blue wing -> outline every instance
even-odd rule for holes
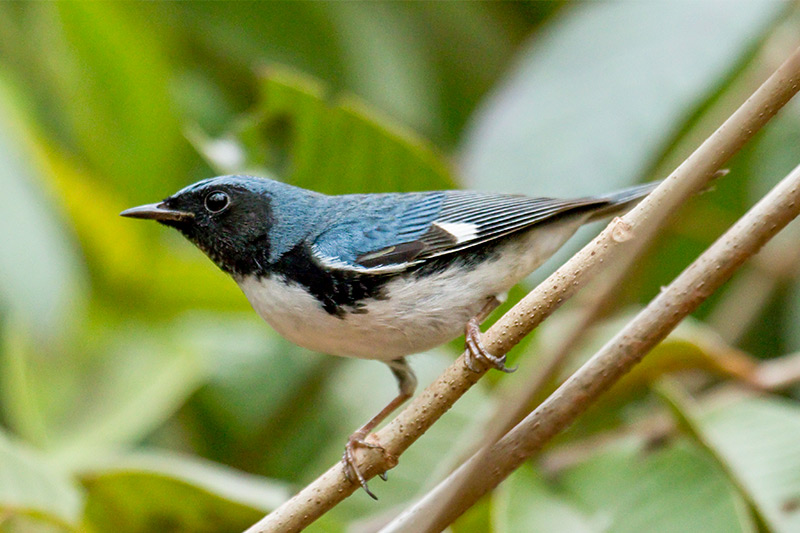
[[[588,216],[606,216],[626,208],[650,192],[658,183],[649,183],[602,196],[565,200],[517,195],[456,191],[353,197],[361,199],[351,214],[333,225],[315,241],[313,248],[318,258],[329,266],[375,273],[398,271],[433,258],[461,251],[493,241],[572,212],[586,212]]]
[[[312,250],[316,258],[327,267],[376,273],[401,270],[408,266],[407,258],[412,258],[420,253],[425,245],[419,240],[429,229],[441,211],[446,196],[445,192],[417,193],[368,195],[352,195],[336,197],[331,207],[336,212],[326,217],[325,231],[315,238],[312,245]],[[381,250],[382,260],[373,264],[361,264],[358,258]]]

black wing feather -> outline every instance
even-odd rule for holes
[[[597,216],[591,219],[607,216],[628,207],[653,190],[659,184],[655,182],[637,186],[601,196],[574,199],[536,198],[519,195],[480,193],[465,191],[446,191],[440,211],[425,233],[413,241],[399,244],[364,254],[356,258],[358,264],[370,268],[397,264],[403,262],[413,264],[447,254],[454,253],[498,239],[568,213],[587,212]],[[447,227],[463,229],[471,227],[469,232],[447,231]]]

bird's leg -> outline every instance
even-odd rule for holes
[[[342,461],[345,467],[345,474],[351,482],[354,476],[358,482],[371,498],[378,499],[369,489],[366,480],[358,468],[355,458],[354,452],[357,447],[375,448],[383,450],[381,445],[365,441],[367,435],[389,415],[408,399],[412,396],[417,384],[417,380],[412,370],[404,358],[399,358],[387,363],[398,382],[399,394],[376,415],[349,437]],[[387,480],[385,472],[380,474],[381,479]]]
[[[480,325],[501,303],[497,297],[491,296],[479,313],[468,321],[465,328],[465,343],[466,353],[465,362],[467,367],[474,372],[478,372],[479,368],[475,365],[476,359],[491,367],[502,371],[508,373],[514,372],[518,367],[509,368],[505,364],[506,356],[497,357],[489,352],[482,343]]]

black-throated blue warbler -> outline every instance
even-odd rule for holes
[[[465,333],[469,368],[475,370],[482,363],[506,372],[505,359],[488,353],[481,343],[479,325],[504,298],[507,291],[551,256],[582,224],[625,211],[656,187],[649,183],[605,195],[568,200],[452,190],[431,192],[326,196],[269,179],[249,176],[223,176],[200,181],[181,190],[161,202],[122,211],[123,216],[156,220],[177,229],[236,281],[258,314],[284,337],[307,349],[335,355],[380,360],[388,365],[399,383],[399,395],[349,438],[344,452],[345,472],[352,473],[372,497],[363,476],[356,467],[353,452],[357,446],[377,447],[364,439],[388,415],[414,393],[416,379],[404,356],[434,348]]]

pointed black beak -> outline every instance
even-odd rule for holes
[[[160,221],[184,221],[193,218],[194,214],[190,212],[186,212],[170,209],[162,202],[157,204],[149,204],[131,208],[121,212],[119,216],[144,219],[150,219]]]

